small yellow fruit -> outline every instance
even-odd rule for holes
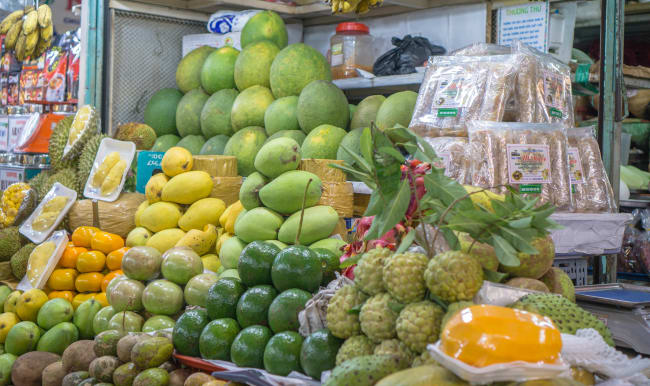
[[[43,304],[49,300],[47,294],[43,291],[39,289],[30,289],[21,295],[17,302],[16,311],[20,319],[24,321],[36,321],[37,314]]]
[[[213,250],[217,239],[217,228],[212,224],[207,224],[202,231],[196,229],[192,229],[188,232],[176,243],[175,247],[186,246],[191,248],[199,255],[203,255]]]
[[[147,183],[145,189],[145,194],[147,201],[151,204],[161,201],[161,197],[163,188],[165,184],[170,180],[164,173],[159,173],[152,176]]]
[[[11,328],[20,321],[16,314],[12,312],[5,312],[0,315],[0,343],[4,344],[8,333]]]
[[[134,218],[134,222],[136,227],[141,227],[140,217],[143,211],[150,205],[148,201],[144,200],[138,207],[135,213]]]
[[[16,307],[18,300],[21,296],[22,292],[18,290],[11,292],[5,301],[4,306],[4,312],[10,312],[15,313],[16,311]]]
[[[215,254],[207,254],[201,257],[204,268],[208,270],[217,273],[220,267],[221,267],[221,263],[218,256]]]
[[[240,201],[237,201],[226,208],[226,210],[220,215],[219,222],[224,229],[227,233],[234,234],[234,225],[236,220],[240,213],[244,208]]]
[[[170,177],[192,170],[193,162],[192,154],[186,149],[181,147],[172,147],[166,151],[161,162],[161,166],[164,173]]]

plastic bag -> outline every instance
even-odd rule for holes
[[[443,47],[431,44],[427,38],[421,37],[414,37],[407,35],[402,39],[395,37],[392,38],[392,44],[397,47],[386,52],[377,59],[373,66],[373,72],[375,76],[380,76],[404,74],[408,74],[416,72],[415,67],[419,67],[423,65],[431,55],[444,55],[447,50]]]
[[[453,136],[467,136],[467,123],[474,120],[491,121],[502,121],[507,101],[513,90],[513,82],[519,57],[515,55],[498,55],[494,56],[473,57],[457,56],[434,57],[430,58],[419,93],[410,125],[411,130],[423,137]]]
[[[505,55],[510,54],[512,50],[509,46],[506,46],[489,43],[474,43],[469,45],[453,51],[450,55],[455,56],[478,56],[501,55]]]
[[[540,204],[550,203],[556,206],[559,211],[569,212],[573,210],[573,197],[571,191],[571,181],[569,173],[569,162],[566,129],[561,125],[530,123],[507,123],[476,121],[469,124],[471,167],[471,184],[478,187],[491,188],[497,192],[505,192],[505,185],[514,185],[524,195],[538,195]]]
[[[567,133],[570,158],[578,158],[574,161],[570,160],[575,165],[571,171],[572,177],[573,190],[575,199],[575,211],[580,212],[616,212],[616,207],[613,191],[603,164],[599,147],[593,133],[593,127],[582,127],[578,128],[569,129]]]
[[[435,166],[441,168],[445,169],[445,176],[453,179],[462,184],[470,183],[469,178],[469,173],[470,163],[469,158],[466,152],[468,147],[468,142],[467,138],[457,137],[438,137],[434,138],[424,138],[432,147],[440,160]]]

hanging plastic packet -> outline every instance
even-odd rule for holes
[[[575,212],[616,212],[616,207],[613,191],[603,164],[599,147],[593,133],[594,127],[588,127],[572,128],[567,131],[572,180],[572,187],[575,199]]]
[[[40,127],[40,123],[41,113],[32,113],[27,120],[16,142],[15,149],[21,149],[27,147],[35,138],[39,131]]]
[[[77,199],[77,192],[57,182],[53,186],[34,211],[20,227],[19,232],[36,244],[43,242],[59,225]]]
[[[65,99],[68,101],[78,100],[79,83],[80,63],[81,45],[79,36],[80,34],[80,29],[76,29],[71,37],[69,46],[67,50],[68,61],[66,77],[67,84],[66,89],[66,95]]]
[[[467,136],[467,123],[475,120],[492,121],[502,121],[507,101],[513,90],[513,80],[517,68],[518,55],[498,55],[496,56],[469,57],[463,56],[438,56],[430,58],[419,93],[411,122],[409,126],[414,132],[423,137],[431,137],[448,136],[452,137]]]
[[[85,184],[84,195],[89,198],[110,202],[117,200],[123,188],[128,171],[136,152],[136,147],[134,143],[129,141],[120,141],[109,138],[104,138],[101,142],[88,179]]]
[[[461,137],[437,137],[433,138],[424,138],[431,145],[439,159],[434,166],[445,169],[445,176],[453,179],[462,184],[470,183],[469,178],[470,161],[466,151],[468,147],[468,139]]]
[[[19,290],[26,291],[33,288],[45,288],[48,279],[58,263],[60,258],[63,253],[68,242],[68,238],[65,231],[56,231],[46,241],[36,246],[29,256],[25,275],[16,288]]]
[[[247,22],[255,15],[262,11],[258,10],[248,10],[240,11],[225,10],[216,12],[211,15],[207,24],[207,30],[210,32],[220,34],[226,34],[232,32],[237,32],[241,31]]]
[[[491,189],[496,192],[504,192],[506,185],[515,186],[521,194],[539,196],[541,204],[550,203],[556,206],[558,211],[569,212],[574,208],[569,171],[569,162],[566,130],[560,125],[529,123],[512,123],[476,121],[469,124],[471,168],[471,185]]]

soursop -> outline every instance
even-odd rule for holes
[[[369,338],[364,335],[357,335],[347,339],[341,346],[336,356],[336,365],[339,365],[347,360],[360,356],[372,355],[374,351],[375,345]]]
[[[394,309],[399,306],[399,303],[387,293],[382,293],[372,297],[365,302],[361,308],[359,318],[362,332],[366,335],[373,341],[378,342],[396,337],[396,332],[395,327],[398,314]]]
[[[429,262],[424,275],[427,286],[431,293],[446,302],[454,302],[462,300],[471,300],[479,290],[483,283],[483,272],[481,264],[475,259],[464,253],[459,251],[448,251],[437,255],[432,259]]]
[[[375,347],[374,352],[375,355],[396,355],[401,357],[410,363],[415,359],[416,354],[403,342],[397,339],[391,339],[382,341]]]
[[[553,294],[530,294],[521,298],[510,307],[536,313],[551,318],[561,332],[564,333],[575,334],[577,330],[585,328],[592,328],[599,332],[602,337],[610,346],[614,345],[613,339],[610,331],[605,324],[594,315],[578,306],[574,303],[564,297]]]
[[[345,339],[357,335],[361,332],[359,318],[358,314],[348,311],[362,304],[368,297],[352,285],[346,285],[338,290],[330,300],[328,305],[326,318],[328,327],[334,336]]]
[[[555,257],[555,250],[553,241],[550,236],[543,238],[535,238],[530,245],[540,253],[533,255],[522,253],[518,253],[517,257],[518,257],[520,264],[517,266],[509,266],[501,265],[500,271],[507,273],[514,277],[526,277],[535,279],[539,279],[543,275],[551,268]]]
[[[444,311],[441,307],[434,303],[429,301],[423,301],[407,305],[400,313],[396,322],[396,326],[397,336],[413,351],[420,353],[426,350],[427,344],[437,342],[440,332],[440,327]]]
[[[383,280],[385,288],[394,298],[403,303],[412,303],[423,299],[426,291],[426,286],[424,278],[424,273],[427,267],[428,259],[423,253],[408,253],[395,254],[384,262],[383,275]]]
[[[355,279],[355,283],[360,290],[370,295],[375,295],[384,292],[383,272],[384,262],[390,257],[391,253],[389,249],[381,247],[365,252],[358,262],[354,270]]]
[[[453,316],[459,311],[475,304],[471,301],[461,301],[459,302],[452,303],[448,305],[447,310],[442,319],[440,327],[441,334],[446,324],[449,320]]]
[[[426,365],[434,365],[439,366],[439,363],[433,358],[428,350],[425,350],[422,354],[414,359],[412,363],[412,367],[416,367]]]
[[[324,384],[324,386],[337,386],[344,385],[367,386],[373,385],[386,376],[406,368],[409,366],[409,362],[399,356],[389,355],[367,355],[353,358],[337,366],[333,369],[331,374]]]
[[[32,243],[28,243],[16,252],[11,258],[10,263],[12,273],[19,281],[24,277],[26,273],[28,260],[31,253],[34,249],[36,245]]]

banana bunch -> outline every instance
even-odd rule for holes
[[[331,7],[332,14],[343,13],[347,13],[354,12],[358,14],[363,14],[368,12],[370,8],[376,7],[382,4],[383,0],[325,0],[326,4]]]
[[[29,57],[39,57],[50,47],[53,33],[52,16],[51,8],[47,5],[43,4],[36,9],[29,7],[24,10],[19,10],[15,11],[6,17],[0,24],[0,34],[5,34],[5,49],[14,51],[17,60],[22,61]]]

